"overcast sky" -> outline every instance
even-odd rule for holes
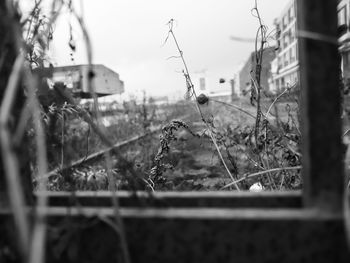
[[[258,25],[258,20],[251,15],[251,10],[254,6],[254,0],[118,0],[80,1],[74,0],[78,10],[83,1],[83,13],[93,46],[93,63],[103,64],[120,74],[120,78],[124,81],[126,93],[132,93],[143,90],[148,94],[155,95],[183,96],[186,89],[185,81],[181,73],[183,67],[179,59],[166,59],[171,56],[178,55],[172,38],[163,46],[168,30],[166,24],[171,18],[176,21],[174,31],[182,49],[189,68],[192,73],[204,70],[212,83],[221,78],[232,79],[237,67],[247,59],[250,52],[254,50],[254,43],[240,42],[230,40],[230,36],[254,38]],[[87,62],[82,39],[82,33],[75,27],[74,36],[77,41],[77,52],[73,55],[74,61],[71,61],[70,51],[68,47],[69,35],[69,21],[75,21],[66,16],[62,16],[57,23],[55,30],[54,40],[51,50],[54,65],[82,64]],[[273,30],[273,19],[279,16],[289,0],[258,0],[261,15],[269,30]]]

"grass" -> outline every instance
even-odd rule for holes
[[[296,135],[297,131],[291,119],[295,119],[297,105],[293,102],[276,102],[274,108],[271,112],[272,116],[276,115],[274,110],[278,110],[279,122],[271,121],[268,130],[268,137],[270,141],[262,154],[254,151],[254,136],[252,136],[255,119],[246,113],[228,105],[222,105],[218,102],[209,100],[209,104],[200,105],[204,119],[212,118],[212,132],[215,137],[224,160],[242,190],[248,190],[251,185],[257,182],[262,183],[265,189],[276,190],[285,190],[300,189],[302,185],[299,169],[300,161],[298,142],[292,135]],[[130,146],[119,149],[123,154],[124,158],[130,162],[139,175],[137,182],[130,182],[130,178],[120,173],[117,166],[112,166],[118,189],[131,190],[184,191],[197,190],[201,191],[214,190],[230,190],[232,186],[232,179],[226,176],[226,171],[208,134],[207,127],[203,123],[197,122],[198,117],[195,113],[185,120],[189,128],[178,127],[173,133],[168,145],[168,151],[162,153],[160,164],[164,167],[159,174],[161,180],[155,181],[147,181],[155,164],[154,160],[159,150],[159,134],[149,137]],[[102,162],[98,162],[86,164],[71,171],[72,180],[66,183],[59,174],[50,183],[50,190],[67,190],[71,189],[88,190],[107,190],[107,173]],[[124,136],[132,134],[133,126],[123,126],[124,121],[108,129],[111,134],[116,130],[123,131]],[[239,102],[234,102],[245,111],[254,114],[255,108],[244,98]],[[85,136],[74,136],[66,141],[72,147],[79,149],[84,141],[78,141]],[[271,101],[265,100],[261,104],[262,110],[267,110],[271,106]],[[101,144],[90,145],[91,152],[102,149]],[[136,130],[140,132],[143,125],[139,123]],[[287,126],[289,126],[289,133],[283,134]],[[117,159],[112,156],[113,163],[117,164]],[[269,161],[269,169],[263,166]],[[187,106],[187,111],[191,111],[191,107]],[[90,135],[92,139],[97,135]],[[184,114],[182,111],[175,114]],[[160,119],[153,122],[159,123]],[[268,149],[268,155],[264,151]],[[117,136],[116,140],[122,138]],[[73,143],[76,138],[78,142]]]

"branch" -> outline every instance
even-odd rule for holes
[[[234,108],[242,112],[255,119],[256,119],[256,117],[247,111],[240,107],[233,104],[227,103],[225,102],[212,99],[210,100],[212,101],[223,104],[224,105]]]
[[[289,91],[294,87],[297,85],[295,84],[291,86],[286,89],[280,94],[276,97],[269,107],[265,115],[265,119],[266,118],[268,117],[271,110],[273,106],[283,95]]]
[[[243,177],[239,179],[234,182],[228,184],[221,188],[221,190],[225,189],[233,185],[234,184],[238,183],[247,179],[250,178],[254,177],[268,173],[281,171],[288,170],[298,170],[302,169],[302,166],[295,166],[293,167],[275,168],[254,173],[242,176]]]

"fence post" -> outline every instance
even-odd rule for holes
[[[301,100],[301,113],[303,165],[303,173],[304,185],[303,194],[305,206],[334,210],[340,210],[343,197],[343,171],[341,133],[339,76],[340,57],[338,53],[337,36],[337,0],[297,0],[298,33],[300,72]]]

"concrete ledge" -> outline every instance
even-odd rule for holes
[[[134,192],[122,191],[117,193],[119,203],[121,207],[204,207],[225,208],[302,208],[302,195],[300,191],[286,192],[262,192],[258,193],[248,192],[225,191],[211,192],[156,192],[152,193],[146,192]],[[111,207],[113,203],[113,196],[111,192],[105,191],[103,192],[37,192],[36,197],[44,195],[48,197],[50,206],[74,206],[76,205],[94,207]]]

